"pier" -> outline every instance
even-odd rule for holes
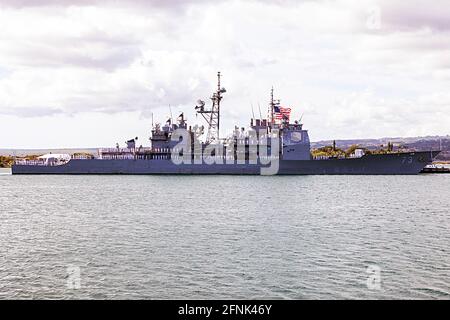
[[[450,168],[445,167],[443,166],[439,167],[434,165],[430,166],[426,166],[420,173],[428,173],[441,174],[445,174],[445,173],[449,174],[450,172]]]

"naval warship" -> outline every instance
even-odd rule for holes
[[[238,127],[229,135],[223,138],[219,137],[221,102],[226,91],[221,85],[221,76],[220,71],[217,76],[217,88],[210,98],[212,102],[208,107],[203,100],[198,100],[195,109],[197,115],[201,115],[205,121],[206,126],[188,126],[183,112],[174,121],[171,117],[164,125],[152,123],[150,147],[137,146],[138,137],[127,141],[125,147],[102,148],[98,150],[98,155],[93,156],[47,155],[34,160],[16,159],[12,167],[12,174],[180,174],[271,175],[410,175],[419,174],[425,166],[430,164],[440,151],[410,152],[367,153],[362,149],[356,149],[353,154],[341,157],[330,156],[314,157],[311,152],[308,130],[304,129],[301,119],[291,122],[290,117],[291,108],[283,108],[278,100],[274,100],[273,87],[267,110],[267,116],[258,119],[253,116],[247,129]],[[207,128],[206,140],[204,137]]]

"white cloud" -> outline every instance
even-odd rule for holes
[[[207,98],[215,86],[215,74],[219,69],[224,73],[223,83],[228,91],[223,102],[223,128],[229,130],[237,123],[247,126],[252,103],[257,114],[259,102],[264,115],[270,87],[274,85],[282,101],[296,108],[296,118],[305,113],[304,119],[313,139],[417,135],[422,134],[448,134],[450,97],[446,94],[450,78],[450,32],[443,17],[449,15],[445,5],[442,10],[428,7],[426,1],[414,1],[412,10],[400,1],[351,0],[329,1],[224,1],[212,3],[205,1],[84,1],[78,2],[43,1],[3,1],[0,7],[0,117],[9,124],[0,126],[0,135],[4,137],[9,133],[10,126],[19,127],[27,139],[21,141],[35,147],[98,145],[125,138],[118,134],[130,135],[133,128],[140,128],[138,120],[148,124],[150,112],[164,122],[170,104],[174,112],[185,111],[191,121],[195,120],[192,108],[198,98]],[[56,123],[64,124],[64,129],[81,130],[86,134],[78,142],[65,135],[44,139],[55,131],[42,126]],[[379,28],[371,28],[368,23],[374,7],[380,9]],[[114,130],[115,125],[122,126],[128,130]],[[91,116],[96,125],[87,125]],[[40,131],[40,138],[33,134],[36,129]],[[16,136],[7,142],[15,145]]]

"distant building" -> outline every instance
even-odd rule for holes
[[[364,156],[365,153],[363,149],[357,148],[359,149],[355,149],[354,154],[354,156],[358,158]]]

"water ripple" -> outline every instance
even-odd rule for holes
[[[450,227],[450,175],[428,175],[401,177],[382,176],[378,177],[251,177],[101,176],[21,176],[1,175],[0,183],[0,298],[43,299],[156,299],[214,298],[311,299],[319,298],[340,299],[450,299],[450,236],[448,231]],[[368,266],[380,267],[381,289],[371,289],[367,287]],[[80,288],[70,288],[68,283],[74,279],[69,267],[79,268]]]

